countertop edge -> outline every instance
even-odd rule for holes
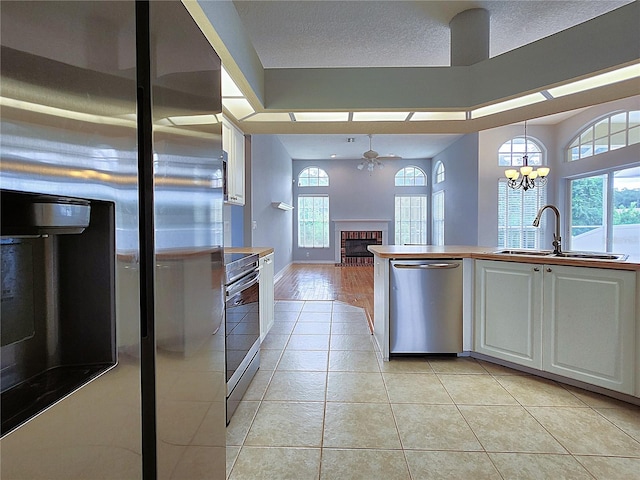
[[[522,263],[577,266],[593,268],[603,268],[621,270],[640,271],[640,263],[630,262],[568,258],[531,256],[525,255],[510,255],[493,253],[498,247],[449,246],[400,246],[390,245],[386,246],[372,245],[367,248],[375,255],[381,258],[392,259],[428,259],[451,258],[467,258]]]
[[[274,247],[225,247],[224,250],[225,253],[235,253],[258,254],[260,258],[265,256],[274,252]]]

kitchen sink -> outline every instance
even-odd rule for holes
[[[547,256],[552,255],[553,252],[549,250],[537,250],[515,249],[507,249],[503,250],[499,250],[492,253],[498,254],[513,255],[541,256]]]
[[[492,252],[496,254],[532,256],[551,257],[572,258],[581,259],[603,260],[618,261],[625,261],[628,257],[628,255],[624,254],[602,253],[598,252],[589,252],[569,251],[558,254],[554,254],[551,250],[538,250],[516,249],[504,249]]]
[[[563,252],[554,256],[569,258],[591,259],[606,260],[610,260],[623,261],[627,259],[629,255],[621,254],[598,253],[596,252]]]

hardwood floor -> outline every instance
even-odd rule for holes
[[[363,308],[367,315],[371,328],[373,324],[373,266],[362,266],[342,267],[326,264],[292,264],[285,272],[275,285],[275,300],[336,300]]]

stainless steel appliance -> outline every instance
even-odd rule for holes
[[[390,272],[390,320],[389,330],[391,355],[439,353],[458,353],[462,351],[462,289],[463,281],[461,260],[392,260]]]
[[[5,435],[81,386],[114,366],[116,362],[115,329],[114,206],[112,202],[90,201],[74,198],[0,190],[2,274],[2,296],[0,340],[0,352],[2,361],[0,402],[2,417],[0,435]]]
[[[229,422],[258,368],[260,361],[259,285],[260,274],[258,254],[235,254],[225,254],[226,288],[226,303],[225,314],[226,336],[227,423]]]
[[[34,219],[32,232],[2,231],[3,274],[2,331],[12,314],[13,326],[1,345],[1,392],[31,382],[43,401],[0,438],[1,479],[200,478],[196,463],[212,480],[225,478],[225,374],[222,141],[219,58],[181,1],[3,1],[1,4],[0,125],[0,189],[37,197],[29,214]],[[50,395],[52,385],[62,385],[66,377],[61,374],[39,383],[36,376],[51,367],[78,367],[99,366],[99,372],[83,374],[65,393]],[[69,210],[89,213],[89,226],[64,218]],[[2,420],[9,419],[3,400]],[[11,302],[19,309],[8,316]]]

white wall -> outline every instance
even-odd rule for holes
[[[271,202],[284,202],[293,205],[292,188],[292,160],[277,137],[273,135],[252,135],[251,140],[251,163],[250,168],[251,200],[250,215],[247,219],[247,207],[245,207],[245,222],[255,222],[256,228],[251,230],[251,246],[266,247],[273,247],[275,268],[276,275],[292,262],[293,216],[293,211],[284,211],[273,207]]]
[[[316,166],[325,170],[329,177],[330,187],[297,187],[297,183],[293,184],[294,198],[300,193],[308,194],[319,193],[327,193],[330,198],[330,247],[326,249],[317,249],[297,248],[297,226],[294,219],[294,261],[329,262],[335,261],[335,232],[333,220],[346,220],[363,219],[378,220],[385,219],[389,221],[388,231],[389,243],[393,243],[394,235],[393,221],[394,217],[394,197],[396,193],[428,195],[430,204],[430,187],[411,187],[395,188],[394,177],[398,170],[410,165],[418,166],[424,170],[430,183],[431,173],[431,161],[427,159],[399,159],[384,161],[385,167],[371,172],[357,169],[358,160],[319,160],[315,161],[301,160],[293,160],[293,178],[296,179],[301,170],[309,166]]]
[[[478,158],[479,172],[479,203],[478,245],[487,246],[496,246],[498,230],[498,196],[497,191],[499,178],[505,178],[504,173],[505,167],[498,165],[498,151],[501,145],[510,139],[524,134],[524,124],[496,128],[479,132]],[[531,139],[536,141],[546,150],[546,164],[551,167],[547,189],[547,204],[556,204],[555,187],[558,177],[558,162],[556,144],[555,126],[544,126],[527,124],[527,136]],[[542,228],[544,228],[546,238],[544,244],[551,245],[553,232],[546,228],[546,218],[543,218]]]
[[[478,195],[478,135],[474,133],[463,137],[433,158],[433,166],[438,161],[442,162],[445,168],[445,181],[432,187],[434,191],[445,190],[445,233],[444,237],[445,245],[477,245],[478,239],[478,220],[479,216]]]

